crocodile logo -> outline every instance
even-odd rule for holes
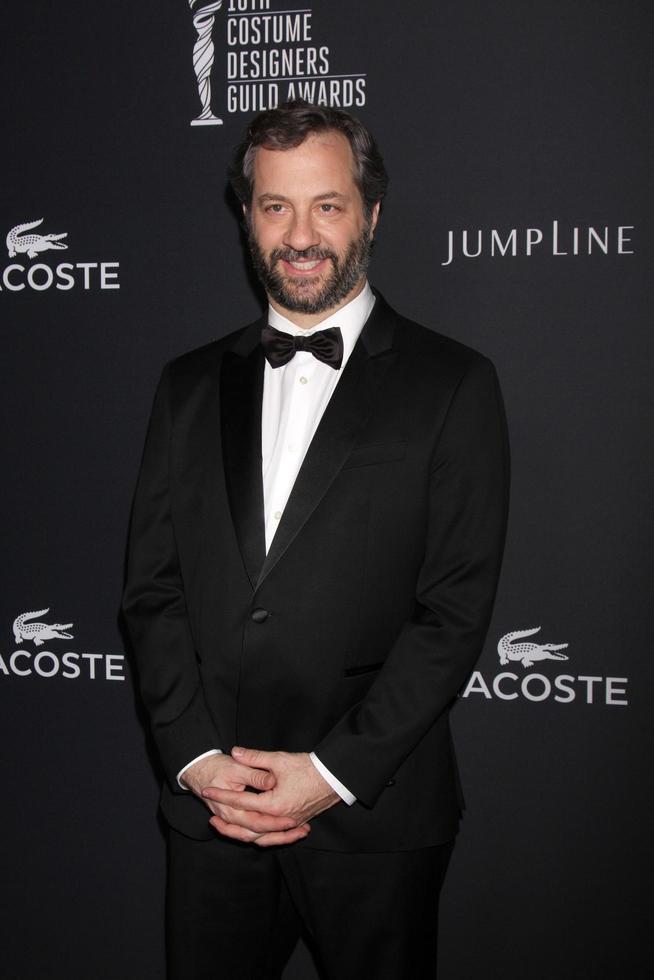
[[[567,643],[559,644],[527,642],[513,642],[533,635],[539,632],[542,627],[537,627],[532,629],[513,631],[506,634],[500,638],[497,647],[501,665],[505,665],[512,661],[520,661],[525,668],[533,666],[536,661],[549,660],[569,660],[568,656],[557,652],[568,647]]]
[[[62,624],[49,624],[42,622],[32,622],[36,617],[45,616],[49,611],[49,607],[38,611],[26,612],[16,617],[13,626],[13,630],[16,644],[20,644],[21,640],[32,641],[37,646],[42,646],[45,640],[56,639],[71,639],[74,635],[65,631],[72,627],[74,623]]]
[[[40,226],[44,219],[42,218],[35,221],[16,225],[9,232],[6,239],[6,244],[9,257],[13,258],[19,253],[26,253],[29,258],[36,258],[39,253],[51,249],[65,249],[69,246],[60,240],[67,237],[67,233],[42,235],[38,234],[21,234]]]

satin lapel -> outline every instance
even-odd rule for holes
[[[393,335],[386,317],[373,313],[350,357],[316,432],[295,482],[257,583],[258,588],[282,556],[324,496],[354,446],[359,433],[369,416],[375,396],[384,375],[397,356],[397,352],[391,349],[388,340]],[[389,309],[382,303],[382,313]]]
[[[264,359],[261,346],[258,342],[261,324],[257,324],[243,335],[240,349],[225,352],[221,372],[221,419],[224,469],[233,523],[246,571],[254,590],[265,556],[265,539],[261,449],[261,411],[263,387]],[[248,352],[249,340],[256,338],[256,343]]]

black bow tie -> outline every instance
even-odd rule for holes
[[[282,366],[290,361],[297,351],[307,351],[322,362],[338,370],[342,364],[343,354],[343,340],[340,328],[334,327],[319,331],[307,336],[293,335],[281,331],[266,325],[262,330],[261,340],[265,355],[272,368],[276,368]]]

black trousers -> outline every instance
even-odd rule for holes
[[[167,918],[168,980],[278,980],[300,934],[308,941],[322,980],[433,980],[436,976],[438,901],[454,842],[421,850],[357,854],[315,850],[301,845],[264,849],[219,838],[205,842],[197,842],[169,829],[168,845]]]

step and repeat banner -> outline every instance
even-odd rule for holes
[[[441,925],[442,980],[610,980],[651,976],[643,955],[651,872],[652,520],[653,462],[651,8],[635,0],[495,0],[375,0],[150,0],[101,2],[22,0],[3,5],[0,21],[4,43],[0,286],[3,356],[3,588],[0,597],[0,710],[3,723],[3,975],[14,978],[163,978],[163,838],[157,822],[157,775],[118,618],[129,510],[154,388],[164,361],[249,323],[264,302],[249,267],[225,172],[233,148],[252,113],[294,97],[353,110],[377,135],[391,178],[370,276],[399,312],[488,354],[497,367],[506,400],[513,456],[512,510],[502,578],[487,644],[454,709],[453,721],[468,808],[443,895]],[[294,980],[314,980],[315,970],[301,947],[285,973]]]

